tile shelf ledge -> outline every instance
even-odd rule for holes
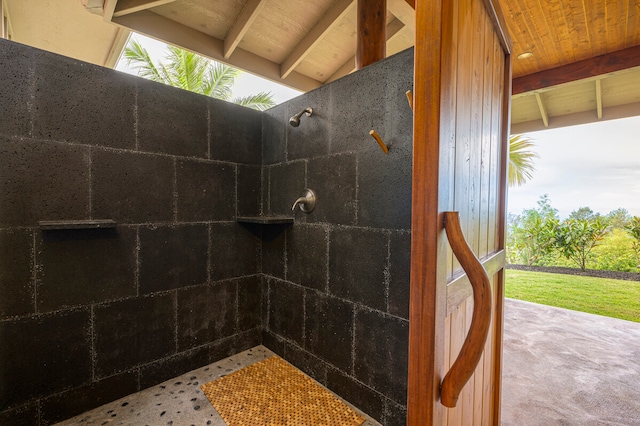
[[[294,221],[293,217],[281,216],[238,216],[235,220],[239,223],[249,223],[265,225],[274,225],[293,224]]]
[[[47,221],[39,221],[38,223],[41,230],[46,231],[69,230],[96,229],[109,229],[116,228],[117,224],[114,220],[107,219],[105,220],[69,220]]]

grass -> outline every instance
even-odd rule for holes
[[[514,270],[506,270],[505,297],[600,315],[632,321],[640,322],[640,282],[590,277]]]

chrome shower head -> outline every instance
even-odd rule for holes
[[[311,116],[313,112],[313,110],[310,106],[302,111],[296,114],[289,119],[289,124],[294,127],[298,127],[300,123],[300,119],[303,114],[306,114],[306,116]]]

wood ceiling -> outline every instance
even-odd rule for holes
[[[530,130],[638,114],[640,104],[640,0],[499,0],[513,41],[513,63],[514,91],[512,121],[514,130]],[[105,24],[135,31],[174,44],[297,89],[307,91],[343,76],[355,70],[357,0],[70,0],[64,2],[102,15]],[[387,0],[387,56],[412,46],[414,39],[414,0]],[[2,0],[11,19],[13,9],[29,7],[59,26],[74,28],[80,24],[76,15],[60,13],[59,3],[52,0]],[[13,18],[14,39],[20,41],[21,21]],[[84,36],[57,42],[68,45],[84,43]],[[529,59],[515,59],[523,52],[533,53]],[[97,17],[84,10],[87,21]],[[47,34],[51,44],[54,33]],[[33,26],[25,31],[34,31]]]

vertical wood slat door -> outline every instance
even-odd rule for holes
[[[506,174],[511,84],[511,44],[496,0],[417,0],[414,78],[414,132],[412,246],[409,364],[408,425],[498,425],[500,416],[500,391],[505,220],[506,200]],[[482,356],[472,376],[464,387],[454,408],[447,408],[440,403],[440,384],[459,353],[470,327],[473,308],[473,299],[468,278],[453,255],[444,230],[443,216],[445,211],[458,211],[466,241],[487,271],[490,279],[492,303],[491,324]]]

